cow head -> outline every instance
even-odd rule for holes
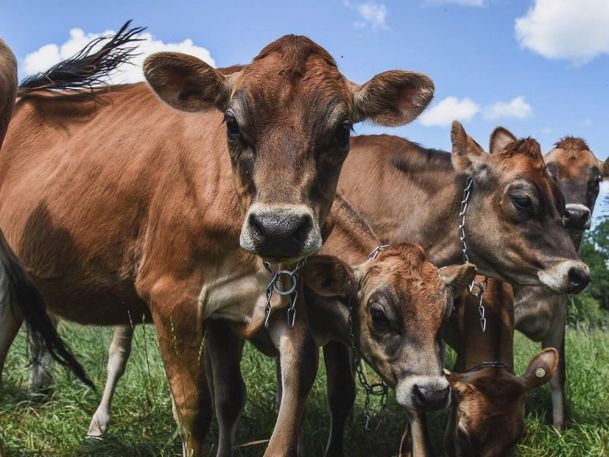
[[[411,244],[400,244],[381,251],[377,257],[353,268],[335,257],[327,256],[317,256],[310,258],[305,270],[305,283],[313,292],[322,296],[336,298],[352,307],[352,325],[355,339],[362,356],[386,382],[390,386],[395,388],[397,401],[410,411],[434,410],[447,407],[450,400],[450,388],[442,372],[442,346],[440,330],[445,319],[451,311],[453,296],[461,292],[474,277],[475,267],[470,264],[458,265],[437,269],[427,259],[421,247]]]
[[[531,360],[525,374],[519,377],[502,368],[487,368],[467,373],[449,373],[447,377],[455,397],[453,409],[447,428],[445,443],[448,457],[503,457],[518,443],[524,432],[524,422],[525,400],[529,392],[549,381],[556,371],[558,363],[558,353],[553,347],[542,351]]]
[[[600,182],[609,176],[609,160],[604,162],[598,159],[589,148],[585,141],[580,138],[566,137],[556,143],[555,148],[545,155],[545,159],[548,170],[559,186],[565,198],[568,217],[567,228],[579,235],[586,229],[590,227],[595,202],[598,195]]]
[[[214,108],[224,113],[224,123],[217,126],[226,130],[226,139],[239,199],[245,215],[240,237],[241,248],[270,260],[295,260],[319,251],[322,243],[320,230],[332,204],[340,171],[349,149],[352,125],[365,119],[383,125],[401,125],[413,120],[426,106],[432,98],[434,89],[432,81],[424,75],[402,71],[386,71],[375,76],[362,86],[350,82],[340,73],[333,58],[321,47],[306,37],[287,35],[265,47],[251,63],[230,74],[224,74],[194,57],[176,53],[160,53],[149,57],[144,64],[144,73],[153,90],[168,104],[182,111],[199,112]]]
[[[466,134],[460,123],[454,122],[452,130],[452,162],[456,170],[473,177],[473,188],[467,209],[465,230],[470,258],[482,272],[490,276],[518,285],[544,285],[555,291],[577,293],[589,283],[589,269],[579,258],[571,240],[563,225],[567,215],[562,193],[547,171],[538,143],[532,139],[517,140],[507,129],[497,128],[491,136],[490,154],[486,153],[473,139]]]

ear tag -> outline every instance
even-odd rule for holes
[[[546,373],[546,371],[545,369],[540,367],[535,370],[535,375],[537,378],[541,378],[545,377]]]

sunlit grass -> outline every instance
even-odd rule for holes
[[[9,357],[0,389],[0,441],[7,457],[28,456],[181,456],[181,448],[172,415],[168,388],[152,326],[136,330],[132,356],[125,375],[118,387],[113,408],[113,425],[105,440],[88,440],[84,437],[99,397],[61,369],[55,369],[56,386],[47,397],[30,398],[26,391],[28,373],[24,334],[20,335]],[[547,386],[534,393],[528,403],[527,436],[520,446],[518,455],[535,457],[564,456],[609,456],[609,333],[572,331],[568,332],[568,392],[572,415],[571,428],[560,435],[545,423],[550,400]],[[248,405],[240,423],[237,442],[248,445],[237,449],[238,456],[262,455],[263,446],[246,444],[269,438],[276,414],[274,363],[248,346],[244,360],[243,370],[248,388]],[[347,454],[354,457],[391,456],[396,454],[406,418],[392,397],[383,426],[377,432],[363,432],[362,427],[363,394],[359,393],[353,422],[347,429]],[[101,390],[103,385],[107,352],[111,337],[111,330],[67,325],[61,331]],[[325,375],[321,367],[308,404],[305,428],[307,440],[307,456],[323,456],[328,425],[325,390]],[[539,347],[518,334],[516,341],[517,371],[521,373]],[[434,440],[440,450],[444,418],[441,414],[432,421]],[[215,425],[208,441],[208,455],[214,455]]]

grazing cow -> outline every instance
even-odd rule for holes
[[[81,366],[59,337],[52,322],[46,312],[44,300],[6,241],[4,234],[0,230],[0,317],[0,374],[1,378],[3,368],[11,341],[13,337],[8,329],[20,325],[23,320],[27,323],[30,337],[36,342],[38,346],[43,347],[48,355],[70,369],[82,380],[87,384],[92,385]],[[3,144],[14,107],[17,94],[17,64],[14,55],[2,40],[0,40],[0,148]]]
[[[351,124],[367,119],[383,125],[401,125],[415,118],[430,101],[434,86],[428,77],[398,70],[380,73],[362,86],[349,82],[340,72],[328,52],[306,37],[287,35],[265,47],[251,63],[228,76],[191,56],[174,53],[159,53],[147,59],[143,69],[150,86],[138,84],[100,89],[86,95],[38,91],[74,86],[56,81],[58,67],[30,80],[22,98],[18,102],[0,158],[0,225],[55,315],[84,324],[125,325],[134,322],[154,322],[172,394],[174,413],[180,428],[185,455],[200,455],[212,414],[201,350],[206,319],[221,318],[247,325],[253,333],[267,319],[281,358],[285,388],[276,426],[265,455],[294,455],[305,399],[314,378],[318,351],[309,331],[301,292],[293,303],[275,295],[268,309],[265,300],[255,300],[271,281],[261,258],[268,260],[275,271],[287,268],[321,248],[321,228],[331,207],[342,163],[349,152]],[[289,306],[299,311],[291,330],[283,313],[272,311]],[[71,61],[71,68],[91,67],[87,54]],[[8,342],[15,336],[18,327],[9,329]]]
[[[508,284],[490,279],[483,295],[486,320],[486,332],[481,331],[478,299],[466,292],[455,301],[455,309],[445,334],[445,339],[457,352],[457,360],[453,372],[447,375],[455,398],[445,437],[446,452],[449,457],[501,457],[507,455],[524,434],[524,417],[526,396],[532,390],[549,381],[558,367],[558,352],[552,348],[543,350],[531,360],[523,377],[515,375],[513,360],[514,306],[512,289]]]
[[[580,247],[583,231],[590,226],[592,214],[599,191],[600,182],[609,176],[609,161],[603,162],[596,157],[585,142],[579,138],[567,137],[556,143],[555,148],[545,155],[545,159],[549,172],[556,181],[565,197],[566,205],[573,215],[570,219],[568,229],[576,249]],[[541,342],[543,347],[555,347],[559,352],[559,368],[550,382],[552,403],[552,424],[561,431],[565,426],[567,416],[565,390],[566,377],[565,328],[567,317],[567,296],[563,294],[554,294],[541,288],[519,287],[515,286],[515,324],[517,329],[533,340]]]

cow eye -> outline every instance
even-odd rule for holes
[[[511,198],[514,205],[518,210],[527,210],[531,209],[532,205],[531,199],[527,196],[523,195],[519,195],[517,196],[512,196]]]
[[[349,121],[344,121],[338,125],[335,131],[335,139],[338,146],[343,148],[348,146],[352,127],[352,123]]]
[[[227,134],[230,140],[238,140],[240,136],[240,128],[238,123],[233,115],[227,113],[225,116],[225,120],[227,128]]]
[[[375,325],[380,327],[389,325],[389,321],[383,309],[380,305],[373,305],[370,310],[370,314],[373,322]]]

